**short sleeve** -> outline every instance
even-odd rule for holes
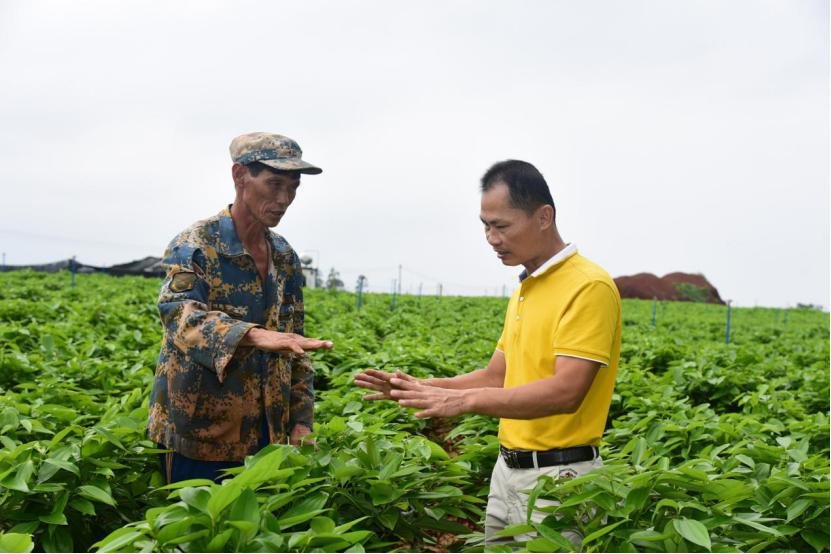
[[[605,366],[609,365],[620,316],[620,303],[618,294],[608,284],[600,281],[590,283],[581,290],[570,304],[559,323],[554,338],[554,355],[571,356],[597,361]]]
[[[501,334],[497,342],[495,350],[503,352],[505,351],[504,341],[505,339],[505,329],[503,325],[503,329]]]

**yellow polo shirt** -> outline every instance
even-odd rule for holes
[[[528,384],[554,375],[556,356],[569,356],[595,360],[602,364],[581,406],[574,414],[561,414],[529,420],[500,419],[498,440],[507,448],[527,450],[544,450],[582,445],[599,445],[605,426],[618,367],[621,341],[621,304],[619,292],[614,282],[605,270],[578,254],[575,246],[570,244],[530,276],[523,278],[520,286],[513,294],[508,305],[503,331],[496,348],[506,354],[505,388]]]

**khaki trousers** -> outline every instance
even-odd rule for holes
[[[602,467],[602,460],[599,456],[593,460],[564,465],[525,469],[512,469],[507,466],[501,454],[492,472],[485,521],[485,545],[493,545],[502,542],[511,542],[511,538],[493,537],[494,533],[514,524],[525,524],[527,519],[528,494],[523,492],[534,488],[539,477],[546,475],[553,477],[572,478]],[[576,532],[567,532],[562,534],[576,546],[581,545],[582,537]],[[533,510],[532,521],[538,523],[550,513]],[[555,501],[538,499],[536,505],[542,507],[556,505]],[[533,539],[536,535],[526,534],[516,537],[512,540],[525,541]]]

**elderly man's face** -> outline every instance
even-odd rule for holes
[[[538,251],[542,242],[542,232],[538,217],[523,210],[511,206],[508,187],[503,183],[498,183],[482,194],[480,218],[485,227],[486,240],[492,247],[503,264],[510,266],[524,264],[538,255]]]
[[[242,191],[242,202],[257,221],[267,227],[275,227],[280,221],[294,199],[300,183],[300,174],[295,172],[285,173],[274,173],[268,170],[264,169],[255,177],[246,169],[243,176]]]

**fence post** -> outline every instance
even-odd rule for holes
[[[439,283],[437,289],[437,296],[440,298],[442,295],[442,291],[443,287],[441,283]]]
[[[653,297],[652,315],[651,326],[654,328],[656,325],[657,311],[657,297]]]
[[[727,300],[727,310],[726,329],[725,338],[726,344],[730,344],[731,322],[731,300]]]
[[[363,275],[360,275],[358,279],[357,289],[357,309],[360,310],[362,306],[362,294],[364,283],[366,279]]]

